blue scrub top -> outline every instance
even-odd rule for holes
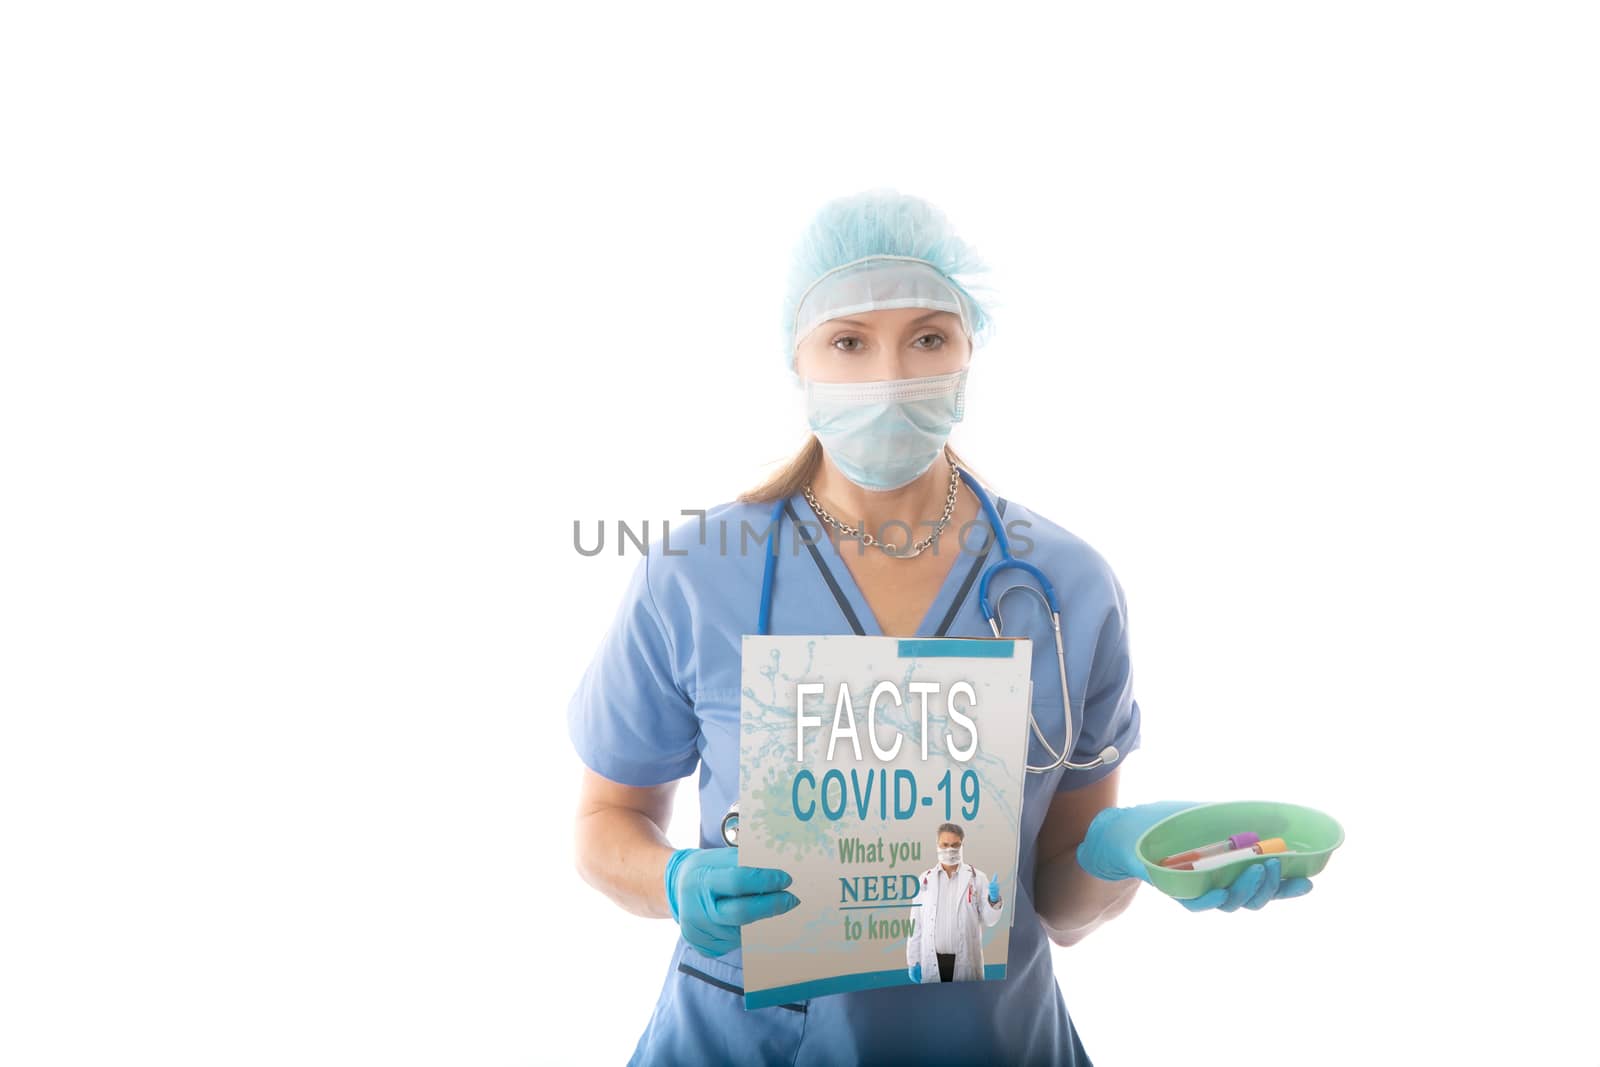
[[[1040,567],[1051,579],[1062,607],[1069,688],[1080,730],[1071,761],[1088,763],[1108,743],[1123,757],[1109,766],[1026,775],[1014,917],[1005,980],[873,989],[748,1011],[743,1008],[741,952],[708,958],[679,938],[668,965],[659,1000],[631,1062],[838,1064],[861,1062],[1089,1064],[1055,981],[1049,943],[1031,903],[1037,837],[1053,794],[1087,785],[1112,772],[1140,742],[1140,710],[1132,694],[1124,591],[1105,560],[1086,542],[1021,505],[994,497],[1015,555]],[[651,544],[636,568],[614,622],[589,665],[568,708],[569,733],[583,763],[607,779],[641,788],[682,779],[699,767],[700,847],[724,847],[720,820],[738,797],[741,636],[756,631],[767,532],[773,505],[731,502],[708,509],[703,523],[689,517]],[[841,553],[858,551],[856,543],[833,544],[801,493],[789,499],[780,533],[769,632],[882,634]],[[938,551],[958,553],[916,636],[992,636],[978,606],[979,573],[1000,556],[982,513],[961,535],[947,529]],[[999,605],[1006,636],[1033,639],[1033,715],[1058,752],[1064,731],[1055,646],[1048,615],[1039,599],[1019,591]],[[1026,576],[1014,568],[994,576],[990,603]],[[1029,763],[1054,762],[1029,731]],[[795,536],[798,519],[810,535]]]

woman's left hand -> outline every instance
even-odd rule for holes
[[[1313,887],[1310,879],[1303,877],[1281,878],[1279,860],[1274,856],[1262,862],[1253,862],[1244,867],[1228,887],[1213,889],[1197,898],[1178,900],[1184,907],[1192,911],[1215,910],[1230,912],[1242,907],[1257,911],[1272,900],[1300,896],[1310,892]]]
[[[1191,801],[1164,801],[1140,805],[1104,809],[1091,821],[1084,840],[1077,848],[1078,864],[1091,875],[1106,880],[1139,879],[1149,883],[1150,877],[1134,846],[1138,838],[1148,829],[1169,816],[1197,805]],[[1242,868],[1229,886],[1212,890],[1197,898],[1188,899],[1174,898],[1191,911],[1215,910],[1233,911],[1241,907],[1258,910],[1271,900],[1305,895],[1313,886],[1308,877],[1281,879],[1280,862],[1274,857],[1262,862],[1252,862]]]

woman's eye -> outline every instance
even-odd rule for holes
[[[859,338],[851,337],[846,336],[836,339],[834,343],[836,348],[847,342],[855,344],[859,344]],[[853,351],[857,350],[854,346],[841,349],[845,351]]]
[[[936,348],[942,346],[944,339],[942,335],[935,333],[930,333],[919,338],[918,342],[932,339],[937,343],[932,345],[922,346],[928,348]]]

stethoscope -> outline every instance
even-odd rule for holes
[[[1014,557],[1001,519],[988,495],[969,472],[957,465],[959,475],[978,500],[994,532],[1002,558],[985,568],[979,579],[979,607],[995,638],[1003,637],[998,607],[1005,595],[1020,590],[1030,593],[1043,602],[1052,619],[1067,741],[1059,754],[1045,737],[1030,709],[1028,725],[1054,761],[1040,766],[1026,764],[1028,773],[1047,773],[1061,767],[1073,770],[1088,770],[1114,762],[1120,757],[1117,748],[1106,745],[1093,761],[1082,764],[1068,762],[1072,747],[1073,719],[1067,682],[1066,664],[1059,603],[1052,585],[1046,576],[1037,566]],[[758,634],[767,635],[769,627],[771,603],[778,551],[776,540],[787,499],[782,499],[774,507],[768,529],[765,564],[757,628]],[[1007,588],[991,603],[988,591],[992,577],[1007,569],[1021,570],[1038,583],[1038,589],[1024,582]],[[729,846],[737,846],[738,806],[735,802],[722,820],[722,837]]]

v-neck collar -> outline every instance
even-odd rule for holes
[[[917,629],[915,637],[944,637],[981,572],[988,564],[997,538],[986,514],[980,508],[978,515],[987,534],[984,551],[974,556],[959,545],[955,549],[959,554],[946,573],[940,588]],[[864,636],[883,636],[881,628],[833,538],[824,530],[816,543],[805,543],[808,553],[836,601],[853,633]],[[821,528],[821,523],[802,493],[795,492],[786,503],[784,509],[798,536],[800,518]],[[1007,500],[997,495],[994,499],[997,511],[1003,519]],[[969,536],[977,536],[976,529],[970,529]]]

